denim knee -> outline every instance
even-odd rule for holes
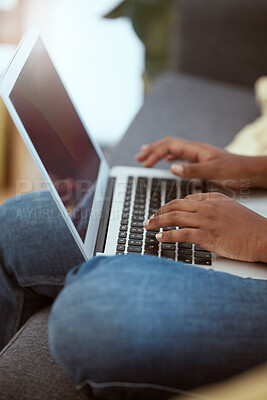
[[[67,285],[61,293],[54,304],[50,317],[49,328],[49,339],[51,351],[58,362],[78,385],[88,380],[92,382],[137,381],[141,378],[146,381],[153,381],[153,372],[162,369],[161,355],[168,345],[166,339],[166,331],[163,320],[159,317],[161,300],[160,293],[155,286],[156,282],[164,282],[164,274],[169,274],[173,266],[170,260],[158,261],[153,257],[130,256],[106,257],[99,257],[82,265],[71,272],[67,279]]]
[[[127,322],[130,317],[128,308],[121,305],[125,304],[124,298],[126,286],[121,285],[120,277],[122,277],[127,266],[122,259],[118,260],[118,257],[98,257],[71,270],[67,278],[67,284],[55,302],[50,316],[49,327],[49,340],[51,350],[57,360],[77,384],[88,378],[97,381],[110,380],[116,363],[115,354],[120,358],[119,352],[121,352],[123,346],[128,346]],[[128,357],[127,351],[123,357]]]
[[[89,371],[92,367],[97,368],[97,354],[100,349],[106,352],[105,348],[107,344],[101,342],[100,334],[108,322],[102,314],[104,305],[104,300],[105,296],[103,292],[103,279],[105,272],[105,267],[102,273],[92,274],[97,266],[103,266],[105,263],[101,256],[72,269],[69,273],[66,280],[66,285],[54,303],[50,316],[49,323],[49,343],[51,351],[55,358],[63,368],[72,378],[77,385],[87,378],[91,378]]]

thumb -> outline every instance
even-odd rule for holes
[[[196,178],[209,179],[213,178],[215,173],[214,162],[212,161],[207,161],[209,162],[197,163],[179,164],[175,164],[171,166],[171,172],[175,175],[186,178]]]

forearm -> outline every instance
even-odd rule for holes
[[[267,189],[267,156],[259,156],[257,157],[242,157],[241,164],[243,160],[244,162],[245,167],[244,169],[245,173],[244,174],[244,179],[246,179],[250,180],[251,184],[252,187],[257,188]]]

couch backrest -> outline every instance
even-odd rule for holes
[[[176,32],[178,36],[175,60],[175,67],[180,71],[209,77],[215,79],[251,86],[259,76],[267,74],[267,0],[177,0],[178,22]]]

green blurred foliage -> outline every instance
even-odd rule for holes
[[[145,46],[146,52],[145,81],[146,87],[151,85],[158,75],[171,66],[171,34],[174,21],[174,6],[175,0],[124,0],[112,11],[105,18],[112,18],[127,17],[131,19],[134,28],[138,36]]]

